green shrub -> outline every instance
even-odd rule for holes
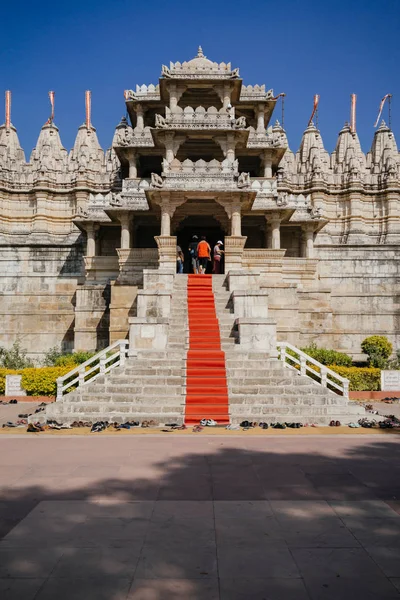
[[[21,374],[22,378],[21,385],[26,391],[28,395],[35,396],[49,396],[56,395],[56,382],[57,378],[63,376],[71,370],[71,366],[66,366],[62,367],[50,367],[30,368],[17,370],[13,369],[0,369],[0,394],[5,394],[5,376],[8,374]]]
[[[342,366],[351,367],[352,363],[352,359],[349,355],[333,350],[326,349],[317,347],[315,343],[312,343],[310,346],[301,348],[301,350],[319,362],[324,365],[335,365]]]
[[[21,369],[29,367],[33,367],[33,362],[27,358],[27,352],[22,348],[21,343],[19,338],[17,338],[10,350],[0,348],[0,367],[3,367],[7,369]]]
[[[371,364],[378,361],[378,357],[382,357],[384,359],[388,359],[391,354],[393,350],[393,346],[385,336],[373,335],[365,338],[361,344],[361,348],[364,353],[369,356],[368,363]]]
[[[380,389],[380,369],[369,367],[362,368],[358,367],[349,367],[333,365],[329,365],[328,368],[349,380],[349,389],[352,391],[376,391]]]
[[[59,346],[54,346],[46,353],[43,362],[45,366],[72,366],[84,363],[90,358],[96,354],[94,352],[84,351],[80,351],[73,353],[63,353]]]

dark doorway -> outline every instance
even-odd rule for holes
[[[192,240],[193,235],[197,235],[200,242],[202,236],[205,236],[211,248],[211,257],[215,245],[219,240],[224,242],[225,233],[218,222],[212,217],[190,217],[184,220],[177,228],[175,234],[177,237],[177,243],[181,248],[184,254],[184,273],[192,273],[191,262],[189,251],[189,245]],[[207,273],[212,273],[212,262],[208,262]],[[223,272],[223,262],[221,272]]]

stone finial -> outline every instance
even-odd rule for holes
[[[5,97],[5,123],[0,128],[0,168],[6,168],[10,170],[19,170],[21,163],[25,163],[25,156],[22,148],[21,148],[16,129],[12,124],[11,119],[11,92],[6,90]]]
[[[85,90],[85,121],[87,130],[91,130],[91,91],[87,90],[86,92]]]
[[[199,44],[197,56],[199,58],[206,58],[204,54],[201,46]]]
[[[10,129],[11,121],[11,92],[12,91],[8,90],[5,93],[5,123],[6,129]]]

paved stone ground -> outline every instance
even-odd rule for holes
[[[17,405],[0,405],[0,427],[9,421],[16,422],[19,414],[33,414],[38,407],[40,403],[30,402],[22,402],[18,401]]]
[[[295,600],[400,599],[400,435],[286,437],[256,438],[207,436],[202,434],[183,437],[153,435],[133,437],[52,437],[3,436],[0,440],[0,597],[4,600]]]

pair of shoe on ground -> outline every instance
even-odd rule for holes
[[[218,424],[215,420],[211,419],[205,419],[205,418],[200,421],[200,426],[205,427],[207,426],[212,427],[217,426]]]

